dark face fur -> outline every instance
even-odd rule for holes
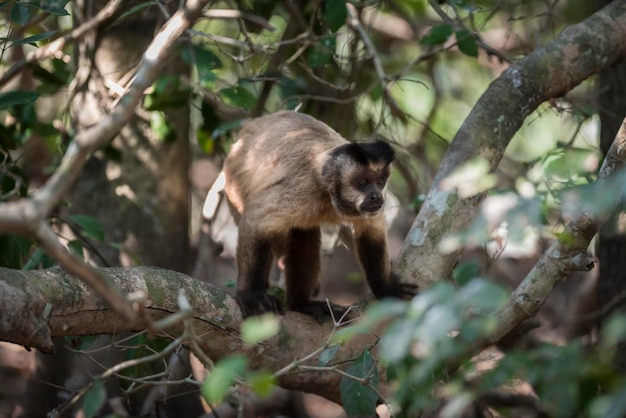
[[[333,150],[329,159],[324,166],[322,173],[330,185],[329,190],[334,208],[340,215],[350,217],[370,217],[377,216],[383,208],[385,187],[390,173],[390,164],[394,157],[393,149],[386,143],[379,141],[374,143],[365,143],[361,144],[353,143],[342,146]]]

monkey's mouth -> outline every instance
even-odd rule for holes
[[[380,201],[365,201],[360,205],[360,209],[362,213],[372,215],[379,213],[383,206],[384,202]]]

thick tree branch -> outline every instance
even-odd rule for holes
[[[144,295],[143,310],[153,322],[179,312],[177,297],[180,289],[184,290],[193,310],[191,315],[199,346],[208,357],[215,361],[234,352],[243,352],[250,358],[251,366],[276,371],[283,369],[294,361],[303,359],[320,347],[324,346],[333,328],[333,323],[318,324],[313,318],[290,311],[281,318],[281,329],[276,337],[252,347],[246,346],[239,333],[241,315],[236,302],[223,290],[180,273],[153,267],[99,269],[99,273],[105,277],[125,294],[139,293]],[[111,306],[90,287],[58,268],[44,270],[24,271],[0,268],[0,304],[4,308],[0,319],[0,339],[49,352],[53,350],[52,337],[75,335],[109,334],[143,330],[141,324],[132,323],[113,313]],[[340,403],[339,384],[341,377],[338,373],[330,371],[302,373],[301,367],[294,367],[291,373],[283,373],[278,377],[280,385],[286,388],[311,392]],[[372,335],[364,335],[342,346],[333,362],[338,363],[358,357],[365,346],[375,344],[376,338]],[[185,333],[183,321],[179,321],[163,332],[170,338],[177,338]],[[316,354],[302,362],[302,366],[317,366]]]
[[[488,164],[490,171],[494,171],[502,158],[507,146],[527,116],[546,100],[561,96],[590,76],[626,57],[626,2],[613,2],[580,24],[568,27],[550,43],[535,51],[505,72],[489,86],[461,127],[450,145],[425,201],[401,249],[395,265],[399,274],[425,288],[444,278],[449,277],[460,252],[441,253],[440,244],[447,235],[462,232],[474,218],[479,205],[484,197],[484,193],[468,197],[461,197],[457,191],[444,188],[446,178],[465,162],[483,158]]]

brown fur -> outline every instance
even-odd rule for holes
[[[382,207],[363,211],[361,204],[367,197],[358,186],[363,179],[372,184],[377,180],[375,193],[383,198],[389,171],[389,161],[368,161],[365,167],[341,147],[350,144],[335,131],[323,123],[309,116],[292,112],[280,112],[248,121],[242,129],[225,162],[224,171],[226,180],[225,191],[239,226],[237,258],[238,275],[237,296],[244,315],[255,314],[269,310],[282,311],[282,307],[266,294],[268,272],[272,257],[271,251],[286,254],[287,308],[309,313],[309,297],[316,285],[319,266],[319,223],[349,223],[353,225],[358,254],[373,292],[378,297],[389,295],[406,295],[408,287],[392,285],[387,248],[386,230]],[[350,210],[343,211],[338,201],[348,205]],[[331,159],[334,165],[327,164]]]

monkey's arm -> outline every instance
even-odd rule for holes
[[[393,297],[405,299],[412,298],[417,292],[417,285],[406,283],[401,283],[398,277],[391,272],[387,244],[386,228],[384,218],[381,217],[376,219],[372,219],[354,224],[354,241],[358,258],[361,265],[364,271],[369,285],[372,292],[376,298]]]

